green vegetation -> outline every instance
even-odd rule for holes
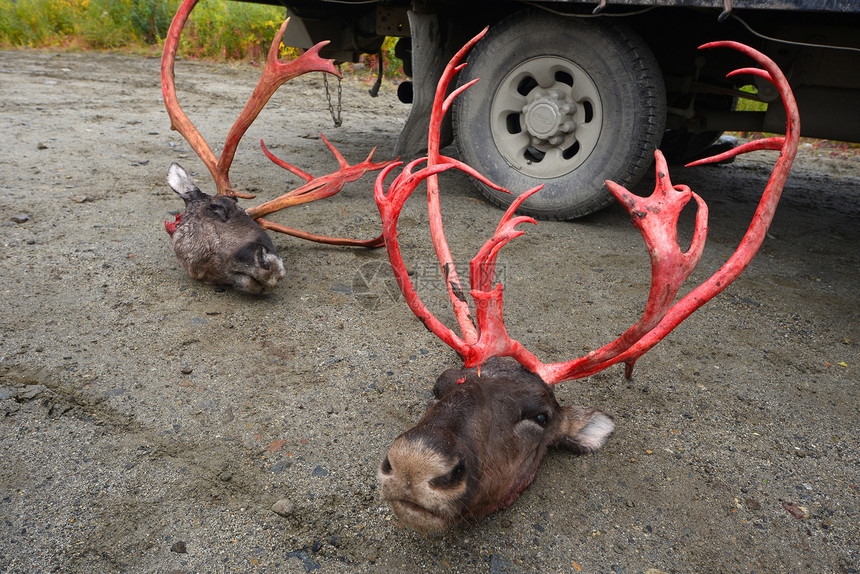
[[[181,0],[0,0],[0,48],[8,49],[21,47],[88,50],[124,50],[149,53],[160,53],[163,39]],[[179,52],[185,58],[263,60],[275,33],[286,16],[285,8],[224,0],[204,0],[195,7],[182,34]],[[402,64],[393,57],[394,38],[388,38],[383,46],[386,76],[398,75]],[[375,70],[376,56],[369,56],[366,62],[366,67]],[[289,59],[297,54],[294,49],[286,49],[282,56]]]
[[[753,99],[742,98],[738,98],[737,102],[736,109],[740,111],[767,111],[767,103],[758,101]],[[752,85],[747,85],[739,89],[743,92],[746,92],[752,94],[757,94],[758,92],[756,87]]]
[[[22,47],[86,49],[115,49],[126,48],[148,51],[158,50],[180,0],[0,0],[0,46],[5,48]],[[181,51],[188,56],[227,59],[254,59],[264,52],[285,15],[283,8],[217,0],[206,0],[195,8],[183,33]]]

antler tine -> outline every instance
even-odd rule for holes
[[[785,137],[763,139],[742,146],[733,153],[723,154],[690,164],[695,165],[716,161],[750,151],[762,149],[777,149],[781,151],[751,223],[735,252],[717,272],[668,309],[656,325],[625,351],[599,364],[580,362],[563,363],[547,366],[548,375],[552,382],[587,376],[618,362],[626,362],[625,375],[629,378],[636,360],[654,346],[692,313],[727,287],[746,268],[761,245],[773,216],[797,149],[800,132],[799,112],[787,80],[776,64],[758,51],[737,42],[723,41],[706,44],[700,49],[720,47],[735,49],[749,56],[764,67],[765,71],[755,70],[755,74],[768,79],[777,87],[786,110],[787,124]],[[695,195],[700,207],[699,217],[704,203]],[[744,68],[728,75],[751,70]],[[662,166],[658,163],[658,180],[661,176],[660,171]],[[699,226],[697,217],[697,234]]]
[[[451,59],[442,74],[438,82],[431,111],[431,116],[428,140],[428,156],[430,164],[438,159],[440,140],[440,128],[443,117],[454,97],[473,84],[476,80],[455,90],[450,97],[446,98],[447,89],[454,77],[466,64],[459,63],[471,49],[488,31],[487,26],[462,47]]]
[[[464,341],[429,312],[418,296],[406,270],[397,235],[397,223],[402,209],[406,201],[421,182],[435,174],[451,168],[453,164],[440,164],[426,167],[413,174],[412,169],[426,158],[420,158],[407,165],[390,186],[387,195],[384,190],[384,181],[391,170],[402,164],[398,162],[392,164],[383,169],[377,177],[374,188],[374,197],[380,212],[386,249],[395,278],[411,310],[426,327],[444,342],[462,355],[466,352],[467,347]]]
[[[766,76],[759,71],[753,72],[769,79],[779,92],[786,112],[787,121],[785,137],[767,138],[748,143],[744,151],[780,149],[780,153],[749,227],[735,252],[713,276],[678,302],[669,312],[660,328],[655,330],[631,349],[631,356],[638,357],[652,347],[684,319],[706,302],[719,293],[745,269],[761,246],[774,214],[797,151],[800,134],[799,110],[787,79],[777,65],[765,55],[745,45],[730,40],[705,44],[700,49],[726,47],[737,50],[747,55],[765,68]],[[782,146],[774,147],[779,142]]]
[[[273,200],[264,203],[258,206],[245,209],[252,218],[256,219],[285,208],[327,198],[340,192],[345,184],[358,180],[369,171],[376,171],[394,163],[390,161],[374,163],[367,160],[351,166],[336,149],[323,137],[324,141],[333,152],[341,166],[338,170],[327,175],[316,178],[294,166],[278,158],[267,149],[261,139],[261,145],[266,156],[277,165],[305,179],[307,183]]]
[[[470,263],[470,283],[472,291],[489,291],[492,287],[492,282],[495,276],[496,260],[500,249],[511,240],[525,233],[524,231],[514,229],[521,223],[528,222],[536,225],[537,223],[533,218],[525,216],[513,217],[514,213],[526,199],[543,188],[542,184],[517,197],[507,209],[498,226],[492,238],[485,243]]]
[[[320,136],[323,141],[335,157],[341,167],[349,167],[348,163],[342,154],[328,141],[322,133]],[[373,154],[372,150],[369,157],[366,161],[369,161]]]
[[[438,182],[438,178],[434,175],[427,179],[428,212],[431,238],[439,263],[444,275],[446,286],[463,339],[468,343],[477,342],[478,334],[468,304],[465,300],[460,280],[442,226]],[[428,139],[427,167],[430,168],[446,160],[439,155],[441,125],[444,115],[451,103],[451,99],[445,97],[449,86],[455,75],[465,64],[459,65],[460,61],[465,55],[489,30],[485,27],[456,53],[446,66],[438,82],[431,111]],[[451,93],[452,97],[462,92],[468,85]]]
[[[503,287],[501,283],[493,287],[497,257],[500,251],[507,243],[526,232],[515,228],[521,223],[538,224],[533,218],[526,216],[513,217],[520,205],[529,197],[543,188],[542,184],[522,194],[513,201],[501,219],[494,234],[482,247],[470,263],[471,296],[475,302],[477,323],[479,330],[479,340],[469,348],[463,356],[466,367],[480,366],[491,356],[511,356],[531,370],[538,370],[541,364],[538,359],[517,341],[511,338],[505,328],[503,318]]]
[[[766,150],[777,150],[781,149],[785,141],[783,137],[775,137],[771,138],[762,138],[748,142],[722,153],[688,163],[685,167],[690,167],[723,161],[751,151]],[[747,67],[728,72],[727,77],[746,74],[747,75],[754,75],[762,78],[773,84],[774,80],[768,71],[758,68]],[[699,48],[711,47],[710,45],[706,45]]]
[[[223,185],[225,189],[229,187],[229,180],[225,184],[221,183],[222,178],[219,174],[217,166],[217,159],[202,136],[186,115],[179,105],[176,94],[174,73],[175,59],[180,35],[197,0],[186,0],[179,8],[168,30],[164,45],[161,63],[161,78],[163,98],[171,123],[171,128],[179,132],[188,142],[209,170],[215,180],[219,190]]]
[[[334,238],[310,233],[285,226],[262,218],[255,219],[261,228],[282,233],[302,239],[319,243],[324,244],[340,246],[359,247],[371,249],[384,246],[384,237],[381,235],[369,240],[360,240],[345,238]]]
[[[376,171],[392,164],[392,161],[377,163],[371,162],[375,148],[370,153],[367,159],[356,165],[350,165],[341,153],[320,133],[322,139],[338,161],[340,168],[333,173],[317,178],[284,161],[272,154],[261,139],[261,146],[266,156],[277,165],[304,179],[307,183],[275,199],[245,210],[255,220],[264,228],[315,242],[336,245],[375,248],[383,245],[384,241],[381,235],[371,240],[359,240],[327,237],[298,230],[262,218],[267,215],[285,208],[324,199],[340,192],[345,184],[359,179],[369,171]]]
[[[699,262],[703,251],[707,234],[708,209],[704,201],[686,186],[672,184],[669,177],[666,160],[658,149],[655,154],[657,178],[654,192],[647,198],[634,195],[621,186],[611,181],[606,182],[608,188],[627,210],[634,225],[640,230],[649,252],[651,263],[651,284],[645,308],[639,320],[614,341],[578,359],[567,362],[541,366],[541,376],[550,383],[587,376],[604,369],[618,361],[617,357],[628,349],[658,325],[672,305],[681,286]],[[692,241],[686,252],[682,251],[677,241],[677,226],[680,213],[692,198],[698,206]]]
[[[280,167],[309,182],[313,180],[313,176],[297,167],[282,160],[271,153],[264,143],[263,138],[260,141],[261,148],[268,159]]]
[[[329,42],[321,42],[290,62],[282,62],[278,57],[279,46],[289,19],[283,22],[273,40],[268,53],[266,65],[255,89],[227,136],[220,159],[216,160],[211,149],[180,107],[176,96],[174,72],[174,62],[179,39],[190,14],[199,0],[185,0],[179,8],[169,28],[164,47],[161,66],[162,90],[172,128],[180,132],[208,168],[216,184],[218,195],[228,194],[237,196],[229,181],[229,171],[239,142],[274,92],[288,80],[310,71],[322,71],[341,77],[331,60],[320,59],[319,50]]]
[[[491,356],[516,354],[537,363],[537,359],[505,334],[501,313],[501,285],[490,291],[483,291],[474,287],[489,287],[493,273],[486,271],[495,267],[495,259],[501,246],[523,232],[513,229],[520,223],[534,220],[528,217],[513,217],[514,212],[526,198],[538,191],[540,187],[530,190],[515,200],[506,213],[493,236],[472,261],[471,268],[480,270],[472,275],[472,296],[476,304],[476,316],[480,330],[474,323],[453,264],[442,226],[436,174],[451,168],[460,170],[500,189],[470,167],[458,161],[439,154],[439,131],[443,115],[455,97],[474,82],[455,90],[449,97],[445,97],[449,83],[462,67],[458,62],[472,46],[487,32],[485,28],[451,59],[438,83],[431,116],[428,150],[427,165],[416,173],[411,172],[424,158],[414,161],[406,166],[390,186],[387,196],[383,190],[385,178],[394,166],[390,166],[380,173],[376,181],[375,196],[382,218],[387,250],[396,279],[411,309],[427,328],[462,356],[467,367],[480,365]],[[417,186],[427,180],[430,232],[460,328],[461,336],[457,335],[432,315],[421,302],[406,272],[397,236],[397,220],[405,202]]]
[[[251,96],[228,134],[218,167],[228,172],[239,142],[265,105],[278,88],[287,81],[311,71],[327,72],[341,78],[341,74],[334,66],[332,60],[324,59],[319,56],[319,51],[330,42],[326,41],[318,43],[293,60],[286,62],[280,60],[278,54],[282,38],[290,19],[286,18],[272,41],[263,72]]]

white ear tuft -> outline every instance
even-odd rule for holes
[[[174,162],[169,166],[167,181],[170,187],[179,195],[184,199],[190,199],[191,195],[194,191],[199,191],[196,185],[191,177],[179,164]]]
[[[579,432],[577,436],[577,441],[582,448],[587,451],[594,451],[604,446],[608,439],[612,434],[616,427],[614,420],[603,412],[596,411],[589,421]]]
[[[558,429],[559,435],[554,443],[579,453],[586,453],[595,451],[604,446],[616,428],[614,420],[611,416],[594,408],[577,405],[563,407],[560,413],[561,418]]]

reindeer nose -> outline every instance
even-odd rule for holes
[[[436,489],[449,489],[457,486],[464,482],[466,477],[466,465],[464,460],[460,459],[449,471],[428,481],[430,487]]]
[[[268,251],[266,247],[261,244],[258,249],[257,255],[257,259],[259,266],[266,270],[270,270],[270,257],[268,257]]]
[[[401,468],[395,469],[392,465],[389,457],[387,454],[380,465],[380,473],[385,476],[395,476],[406,485],[425,483],[434,490],[442,490],[457,487],[466,480],[466,464],[464,459],[460,458],[453,466],[442,469],[439,464],[425,465],[416,460],[404,460]]]
[[[392,472],[392,467],[390,463],[389,456],[388,458],[387,454],[383,461],[380,468],[382,473],[386,475],[390,475]]]

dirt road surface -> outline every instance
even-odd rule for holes
[[[458,357],[426,331],[394,294],[384,252],[325,247],[278,235],[273,238],[290,271],[269,296],[253,297],[195,282],[178,267],[162,223],[183,205],[165,184],[167,165],[176,160],[195,173],[202,189],[213,192],[208,173],[181,137],[171,130],[161,99],[157,58],[21,51],[0,56],[0,446],[0,571],[196,573],[245,572],[857,572],[860,552],[860,162],[853,152],[804,143],[764,247],[741,278],[639,361],[631,381],[617,368],[557,387],[560,403],[593,405],[615,415],[619,429],[600,454],[579,457],[555,451],[546,458],[535,482],[510,509],[440,537],[404,530],[378,496],[374,473],[390,442],[420,417],[435,377]],[[499,271],[505,282],[508,331],[546,361],[576,357],[613,339],[637,319],[646,298],[650,272],[643,242],[618,206],[577,222],[541,222],[503,250]],[[322,132],[354,163],[378,145],[378,159],[388,159],[407,111],[387,82],[376,101],[356,78],[344,82],[344,127],[333,129],[319,74],[286,83],[245,137],[231,171],[233,184],[269,200],[301,182],[265,159],[256,142],[264,138],[275,154],[318,176],[338,166],[317,135]],[[745,230],[775,157],[759,151],[728,166],[671,169],[674,182],[689,184],[710,203],[710,241],[693,282],[702,281],[730,255]],[[257,67],[178,61],[179,101],[216,150],[260,74]],[[277,214],[276,221],[319,233],[368,238],[379,232],[368,176],[335,198]],[[456,261],[468,261],[495,226],[502,212],[486,204],[464,175],[442,178],[445,225]],[[416,196],[401,217],[404,249],[427,303],[449,321],[434,266],[422,199]],[[650,179],[635,190],[650,194]]]

